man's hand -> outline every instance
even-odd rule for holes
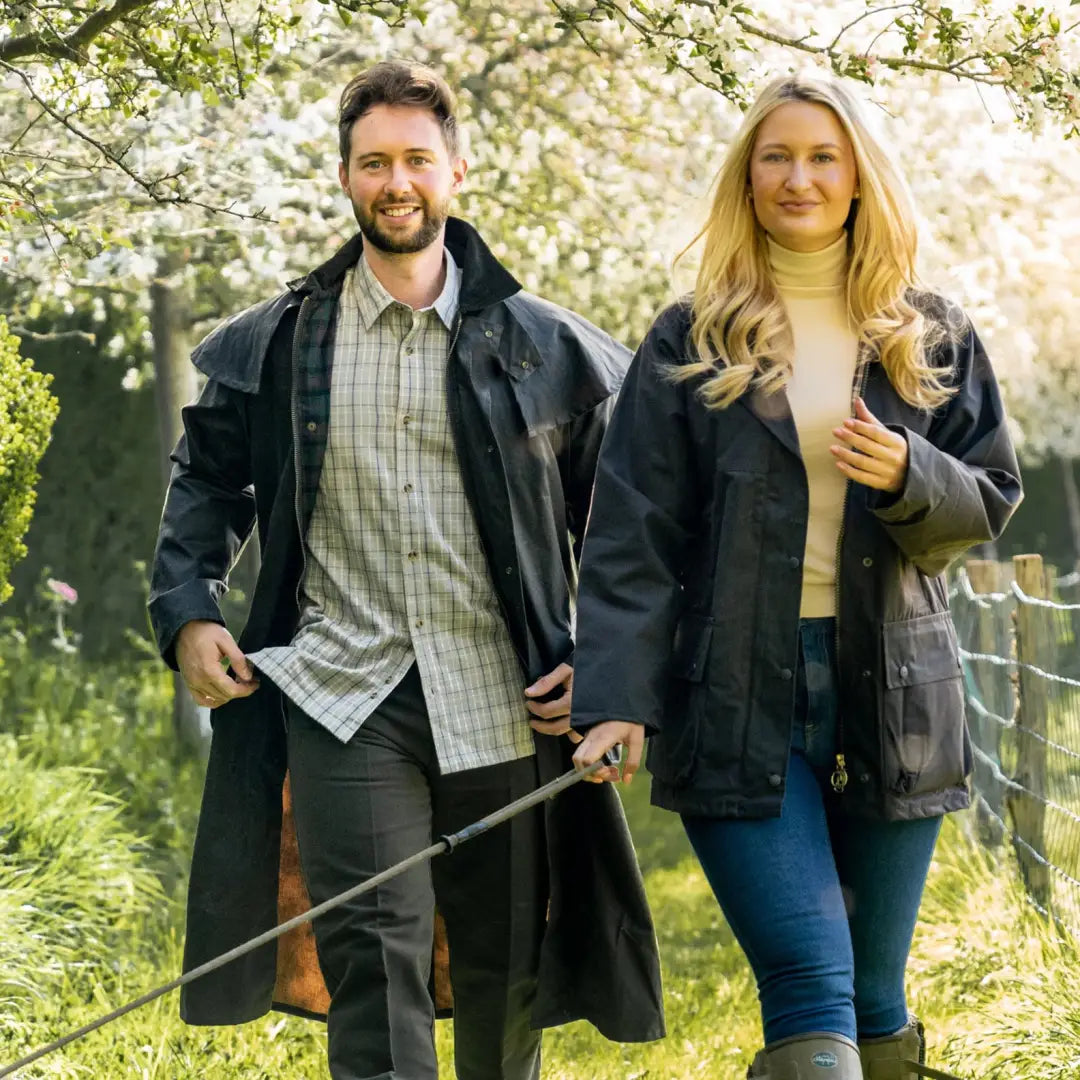
[[[573,762],[577,769],[582,770],[602,758],[607,751],[620,744],[625,744],[627,751],[622,767],[622,781],[628,785],[640,765],[644,743],[644,725],[629,722],[609,721],[598,724],[589,730],[583,741],[574,753]],[[592,782],[619,781],[619,769],[615,766],[606,766],[584,779]]]
[[[193,620],[183,625],[176,637],[176,659],[182,678],[197,705],[216,708],[233,699],[250,695],[260,686],[252,668],[227,629],[213,621]],[[222,663],[227,660],[238,679],[230,678]]]
[[[846,419],[842,427],[834,429],[833,433],[843,444],[830,447],[838,468],[851,479],[867,486],[895,494],[903,490],[908,469],[908,445],[904,436],[888,429],[870,412],[861,398],[857,398],[855,404],[855,417]]]
[[[538,719],[530,720],[530,726],[537,732],[550,735],[566,734],[574,742],[580,742],[583,737],[571,729],[569,721],[571,705],[573,678],[573,669],[568,663],[561,663],[554,670],[543,676],[523,691],[527,698],[541,698],[561,687],[564,692],[554,700],[545,702],[531,700],[527,702],[527,708]]]

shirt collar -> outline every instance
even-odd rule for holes
[[[369,331],[385,310],[397,302],[388,292],[375,275],[366,258],[361,254],[354,277],[354,294],[365,330]],[[457,312],[461,282],[461,272],[449,251],[444,248],[445,281],[442,291],[430,307],[418,310],[423,311],[434,310],[446,327],[451,330]]]

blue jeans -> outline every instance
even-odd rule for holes
[[[845,817],[828,781],[834,765],[838,706],[833,619],[804,619],[800,625],[800,658],[792,742],[781,815],[777,818],[738,820],[683,816],[684,827],[732,931],[745,952],[757,980],[766,1043],[808,1032],[831,1032],[853,1039],[891,1035],[908,1021],[904,973],[921,897],[939,828],[940,817],[894,823]]]

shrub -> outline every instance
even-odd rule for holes
[[[22,540],[31,521],[38,477],[37,466],[48,444],[52,426],[58,412],[58,401],[48,390],[50,377],[38,372],[19,353],[19,339],[9,332],[5,318],[0,315],[0,604],[12,593],[9,581],[13,564],[27,552]]]

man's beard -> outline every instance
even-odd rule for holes
[[[372,215],[353,200],[354,214],[365,240],[380,251],[390,254],[405,254],[418,252],[425,249],[433,243],[439,235],[448,217],[448,201],[442,203],[433,209],[428,202],[423,200],[410,205],[417,205],[422,215],[421,223],[406,235],[395,237],[387,234],[381,227],[378,208]]]

